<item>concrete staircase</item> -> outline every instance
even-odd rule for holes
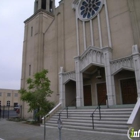
[[[64,128],[71,129],[76,129],[80,130],[93,131],[105,132],[112,133],[127,134],[128,127],[126,123],[132,111],[133,107],[117,107],[106,109],[108,108],[102,107],[101,108],[101,115],[102,117],[100,121],[99,116],[99,110],[96,111],[94,115],[94,130],[93,130],[92,123],[92,117],[90,117],[92,112],[94,111],[94,108],[76,108],[78,109],[73,108],[69,108],[68,111],[68,119],[66,110],[63,110],[61,114],[61,120],[63,124],[63,130]],[[47,123],[46,121],[46,127],[58,127],[57,122],[57,121],[59,117],[59,111],[54,116],[53,115]]]

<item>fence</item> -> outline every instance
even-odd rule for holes
[[[22,111],[22,106],[17,107],[13,106],[0,106],[0,118],[9,118],[7,119],[14,117],[21,117],[22,113],[21,115]]]

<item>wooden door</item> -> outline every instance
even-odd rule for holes
[[[84,106],[91,106],[92,104],[92,100],[91,96],[92,98],[91,93],[91,85],[88,85],[84,86]]]
[[[106,105],[106,93],[107,95],[106,87],[106,83],[99,83],[101,84],[97,84],[97,90],[98,100],[98,104],[102,105]]]
[[[120,81],[121,87],[122,99],[122,103],[125,104],[135,104],[137,100],[137,94],[136,83],[135,78],[131,78],[133,79],[128,79],[122,80]]]

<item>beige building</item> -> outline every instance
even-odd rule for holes
[[[48,76],[51,81],[51,88],[53,91],[52,97],[50,99],[56,103],[61,102],[63,107],[69,105],[77,105],[78,107],[85,106],[94,106],[101,102],[107,95],[109,106],[116,105],[131,104],[135,104],[140,95],[140,16],[140,0],[61,0],[60,4],[56,9],[54,6],[56,0],[35,0],[34,9],[34,14],[25,21],[25,29],[23,45],[23,58],[22,69],[21,88],[27,88],[26,81],[27,78],[32,76],[43,69],[48,69],[49,73]],[[27,113],[28,107],[24,102],[23,104],[23,114],[25,118],[31,116]],[[106,104],[105,100],[102,104]]]
[[[0,105],[3,106],[13,106],[20,105],[20,96],[18,92],[18,90],[8,89],[0,89]]]

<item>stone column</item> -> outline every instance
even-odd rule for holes
[[[65,85],[63,83],[63,67],[60,67],[59,78],[59,102],[63,104],[60,106],[65,107]]]
[[[116,103],[115,91],[114,88],[115,90],[114,86],[115,88],[114,81],[114,77],[115,76],[111,75],[111,68],[110,61],[112,58],[112,49],[109,47],[105,47],[107,48],[103,48],[104,59],[105,63],[105,68],[106,82],[107,92],[108,100],[108,104],[109,106],[117,104]]]
[[[79,107],[83,106],[83,75],[81,71],[80,73],[80,57],[76,57],[74,58],[75,60],[75,67],[76,81],[76,103],[77,107]]]
[[[132,51],[133,61],[135,72],[135,76],[137,88],[138,100],[140,97],[140,55],[138,50],[138,46],[137,45],[133,45],[132,47]]]

